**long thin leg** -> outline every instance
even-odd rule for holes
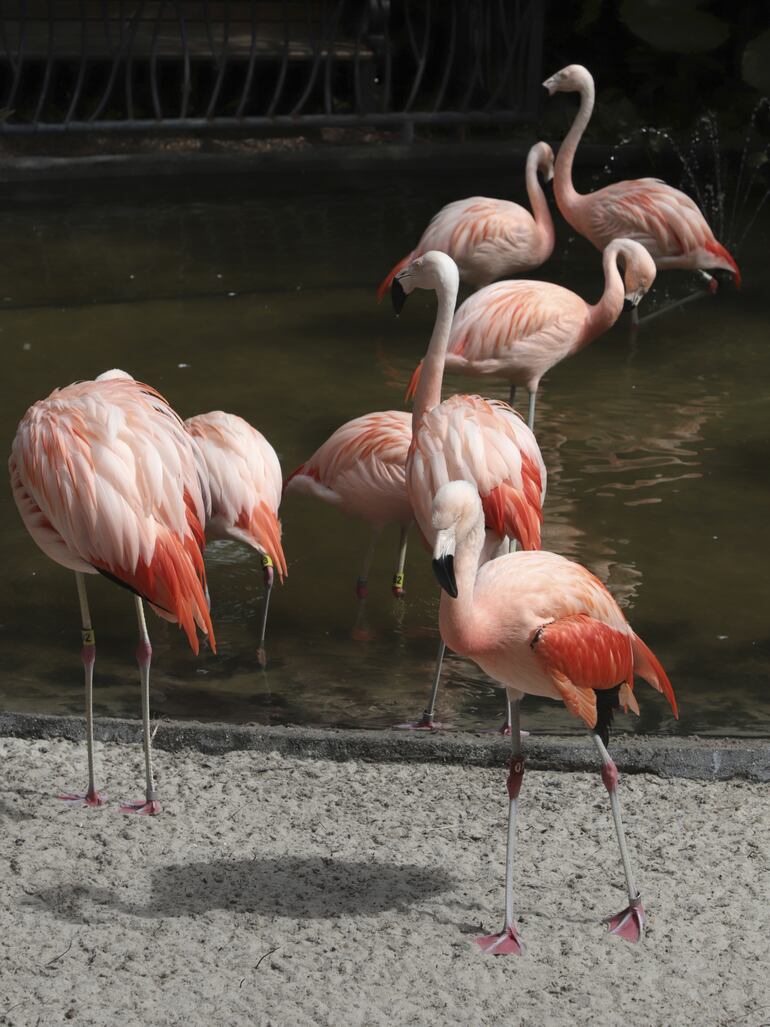
[[[536,390],[529,393],[528,400],[528,419],[527,423],[530,430],[534,432],[535,411],[537,394]]]
[[[368,577],[373,560],[380,533],[380,528],[374,527],[371,534],[369,545],[366,552],[360,574],[356,583],[356,593],[358,600],[358,608],[356,620],[351,634],[354,639],[365,641],[372,638],[372,634],[367,628],[365,614],[366,600],[368,596]]]
[[[419,721],[400,724],[396,725],[397,728],[412,730],[436,730],[445,726],[434,721],[436,700],[440,681],[442,668],[446,647],[442,639],[439,645],[434,669],[434,673],[428,701]]]
[[[643,935],[645,915],[640,896],[634,881],[623,828],[618,790],[618,771],[603,742],[595,732],[591,735],[602,760],[602,780],[610,796],[611,808],[628,890],[629,906],[625,909],[607,920],[610,932],[632,942],[638,942]]]
[[[57,797],[73,805],[81,805],[91,807],[98,807],[105,804],[107,796],[97,792],[95,785],[93,731],[93,673],[95,661],[95,634],[93,630],[87,596],[84,573],[75,572],[81,616],[81,657],[85,674],[85,714],[88,772],[88,788],[85,794],[67,793]]]
[[[477,938],[476,942],[486,954],[502,955],[507,954],[521,954],[523,949],[513,911],[513,865],[516,837],[516,823],[518,807],[518,798],[523,778],[524,766],[521,741],[520,720],[520,700],[510,699],[512,732],[511,736],[512,752],[509,773],[506,784],[509,798],[509,810],[506,854],[505,925],[502,932]]]
[[[142,600],[139,596],[134,596],[139,630],[139,641],[137,645],[136,655],[139,666],[142,700],[143,740],[146,776],[146,790],[145,801],[121,802],[120,807],[122,812],[146,815],[154,815],[160,813],[161,809],[156,793],[152,761],[152,746],[150,728],[149,678],[152,650],[146,624]]]
[[[508,402],[511,407],[514,407],[515,403],[516,389],[517,389],[516,384],[511,383]]]
[[[394,596],[398,599],[403,599],[405,595],[405,579],[404,570],[408,538],[409,524],[401,526],[400,533],[398,556],[397,568],[392,580],[392,591]]]
[[[260,667],[265,668],[267,663],[265,644],[266,631],[269,603],[274,581],[274,565],[269,555],[265,554],[262,557],[262,561],[264,584],[264,593],[260,629],[259,643],[257,653],[257,660]]]

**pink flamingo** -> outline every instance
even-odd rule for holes
[[[276,567],[281,583],[288,572],[281,542],[281,526],[278,514],[282,489],[282,475],[279,461],[274,449],[263,435],[242,418],[222,411],[214,411],[189,418],[185,423],[190,434],[195,438],[206,466],[211,497],[211,512],[206,524],[207,539],[229,539],[249,545],[261,555],[265,591],[263,600],[257,658],[260,666],[266,667],[265,637],[269,603]]]
[[[440,621],[441,636],[452,649],[474,660],[492,679],[506,689],[513,710],[512,755],[508,780],[509,818],[506,863],[506,924],[501,932],[476,939],[486,954],[521,954],[522,946],[513,912],[512,876],[517,806],[524,766],[519,729],[519,703],[525,693],[562,700],[570,712],[584,720],[602,759],[602,779],[608,791],[628,889],[629,907],[608,919],[609,931],[630,941],[638,941],[643,931],[644,911],[635,883],[625,842],[617,786],[619,773],[606,748],[613,709],[619,704],[639,712],[633,693],[634,672],[665,695],[677,717],[677,707],[672,687],[658,659],[629,626],[621,610],[601,582],[581,566],[550,552],[516,552],[479,565],[484,543],[484,514],[475,488],[463,481],[452,481],[437,491],[433,504],[434,572],[441,586]]]
[[[198,451],[175,412],[157,391],[120,371],[110,371],[93,381],[79,382],[58,390],[29,408],[18,426],[9,462],[13,495],[23,521],[34,541],[54,561],[75,572],[82,620],[82,660],[85,672],[88,791],[60,796],[67,802],[96,807],[106,800],[97,790],[94,779],[92,698],[95,641],[83,575],[100,573],[133,592],[140,634],[137,650],[142,696],[146,789],[145,801],[121,803],[122,811],[153,815],[160,812],[152,767],[149,696],[149,672],[152,652],[141,601],[145,599],[161,617],[180,624],[194,653],[198,653],[197,625],[216,649],[205,593],[206,585],[202,554],[208,492]]]
[[[591,305],[575,293],[552,283],[525,280],[500,282],[488,286],[469,297],[458,309],[451,328],[445,365],[447,370],[476,376],[503,377],[511,383],[510,403],[514,400],[516,385],[525,385],[529,394],[528,427],[534,428],[536,396],[542,376],[561,360],[577,352],[612,326],[623,309],[634,309],[651,286],[656,276],[655,263],[642,245],[629,239],[617,239],[608,244],[603,255],[605,289],[598,303]],[[420,364],[412,376],[407,396],[414,394],[422,372]],[[624,282],[618,267],[619,261],[625,264]]]
[[[311,495],[338,508],[345,514],[363,519],[371,525],[371,539],[356,586],[359,607],[354,636],[365,637],[363,622],[369,572],[380,533],[387,524],[394,522],[400,525],[397,567],[392,583],[393,595],[400,600],[405,594],[404,570],[408,532],[413,516],[405,485],[407,453],[411,442],[411,415],[402,411],[391,410],[366,414],[344,423],[323,443],[315,453],[289,476],[284,487],[286,491]]]
[[[581,65],[570,65],[547,79],[543,84],[551,96],[556,92],[577,92],[581,95],[579,111],[558,152],[555,166],[554,189],[558,206],[565,220],[602,252],[617,237],[632,238],[646,247],[660,271],[676,268],[698,270],[707,278],[713,291],[717,283],[704,269],[724,269],[734,274],[736,286],[740,286],[741,276],[736,262],[723,245],[718,242],[699,208],[689,196],[659,180],[650,178],[617,182],[591,193],[581,194],[575,191],[572,181],[572,167],[577,146],[590,119],[594,104],[594,83],[590,72]]]
[[[458,266],[461,281],[476,288],[489,284],[499,278],[512,276],[539,267],[549,258],[553,250],[555,237],[553,223],[546,199],[538,179],[539,171],[547,182],[553,177],[554,159],[552,148],[546,142],[539,142],[531,148],[527,157],[525,174],[527,190],[533,214],[514,202],[477,196],[453,202],[443,207],[432,219],[416,247],[391,270],[378,288],[378,301],[383,298],[397,273],[418,257],[432,250],[439,250],[452,256]]]
[[[397,273],[392,289],[394,307],[399,313],[408,294],[417,288],[434,290],[437,295],[437,316],[414,398],[411,445],[406,470],[407,488],[418,526],[429,544],[433,539],[431,512],[436,491],[450,480],[463,479],[472,483],[479,493],[488,532],[482,559],[491,559],[507,538],[527,549],[539,549],[546,471],[534,434],[507,404],[475,396],[457,395],[440,402],[445,358],[459,282],[458,268],[450,256],[438,251],[430,251]],[[433,718],[444,650],[441,642],[428,705],[417,723],[402,726],[424,729],[437,728]],[[508,719],[502,729],[506,734],[510,727]]]

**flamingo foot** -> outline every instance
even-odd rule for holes
[[[475,941],[486,955],[523,955],[523,945],[515,924],[509,924],[503,932],[477,937]]]
[[[354,641],[367,642],[375,640],[377,636],[375,631],[364,627],[354,627],[351,631],[351,637]]]
[[[434,731],[447,729],[449,725],[439,722],[434,721],[432,717],[424,713],[419,721],[396,724],[394,728],[402,730],[429,731]]]
[[[718,283],[716,278],[712,278],[708,285],[708,292],[713,295],[717,293],[718,287]]]
[[[103,793],[99,793],[94,788],[85,793],[65,793],[57,796],[58,799],[72,806],[78,806],[96,808],[103,806],[107,803],[107,795]]]
[[[153,816],[159,814],[162,808],[160,802],[156,799],[152,800],[121,801],[119,807],[121,813],[132,813],[143,816]]]
[[[267,665],[267,660],[266,651],[264,647],[259,647],[256,653],[256,657],[258,665],[261,669],[265,669]]]
[[[610,933],[618,936],[631,943],[636,943],[640,941],[644,932],[645,912],[639,897],[625,909],[604,921],[608,926]]]

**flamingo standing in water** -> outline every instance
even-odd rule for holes
[[[195,438],[206,466],[211,497],[211,511],[206,524],[207,539],[229,539],[249,545],[261,555],[265,591],[263,601],[257,657],[260,666],[266,666],[265,636],[269,603],[276,568],[282,583],[287,573],[286,561],[281,543],[281,526],[278,514],[282,489],[282,475],[279,461],[274,449],[263,435],[242,418],[222,411],[214,411],[189,418],[185,423],[190,434]]]
[[[390,410],[366,414],[343,424],[324,442],[314,454],[290,475],[284,486],[286,491],[311,495],[339,508],[345,514],[363,519],[371,525],[371,539],[356,586],[359,607],[354,636],[365,637],[364,622],[365,603],[368,596],[368,576],[380,533],[387,524],[394,522],[401,526],[396,570],[392,582],[392,592],[399,600],[405,596],[404,570],[408,532],[413,516],[405,485],[407,453],[411,442],[411,415],[402,411]]]
[[[479,288],[500,278],[512,276],[539,267],[549,258],[553,250],[555,238],[553,223],[546,199],[538,179],[539,171],[547,182],[553,177],[554,161],[553,151],[546,142],[537,142],[528,153],[525,173],[527,190],[533,214],[514,202],[477,196],[453,202],[445,206],[434,216],[415,249],[402,259],[389,273],[378,288],[378,301],[383,298],[397,273],[418,257],[433,249],[445,252],[455,260],[463,283]]]
[[[718,242],[701,211],[689,196],[657,179],[649,178],[617,182],[591,193],[581,194],[575,190],[572,180],[572,169],[576,149],[591,116],[594,104],[594,83],[590,72],[582,65],[569,65],[542,83],[551,96],[556,92],[579,92],[581,105],[575,119],[559,149],[555,164],[554,191],[559,209],[569,224],[601,251],[617,237],[632,238],[646,247],[660,270],[679,268],[700,271],[714,290],[717,282],[703,269],[724,269],[734,274],[736,286],[740,286],[741,276],[736,262],[724,246]]]
[[[527,550],[539,549],[546,471],[536,439],[519,415],[506,404],[477,396],[457,395],[441,401],[444,363],[459,283],[458,269],[452,258],[442,252],[430,251],[396,274],[392,290],[394,307],[399,313],[408,294],[417,288],[434,290],[437,295],[437,316],[414,399],[412,422],[413,439],[408,458],[406,476],[408,492],[418,526],[429,543],[433,540],[431,509],[437,490],[449,481],[462,479],[472,483],[480,495],[488,531],[481,559],[491,559],[509,538]],[[444,649],[441,642],[429,702],[418,723],[401,726],[423,729],[437,728],[433,719]],[[506,734],[510,726],[507,720],[502,729]]]
[[[634,309],[652,285],[656,275],[655,263],[643,245],[628,239],[617,239],[607,245],[603,255],[605,290],[598,303],[591,305],[575,293],[552,283],[525,280],[500,282],[488,286],[472,295],[460,306],[453,320],[445,363],[446,370],[477,376],[504,378],[511,383],[510,403],[514,401],[516,385],[525,385],[529,394],[528,427],[534,429],[536,395],[542,376],[561,360],[577,352],[613,325],[623,309]],[[421,375],[422,363],[414,372],[406,397],[414,394]],[[625,273],[622,279],[618,266],[619,260],[625,264]]]
[[[150,645],[142,602],[146,599],[160,616],[181,626],[194,653],[199,649],[196,626],[208,636],[212,650],[216,647],[206,599],[206,582],[203,562],[204,526],[209,497],[200,454],[178,416],[158,392],[118,370],[57,390],[28,409],[18,426],[9,462],[12,490],[21,518],[36,544],[54,561],[75,572],[82,620],[82,660],[85,671],[88,787],[85,793],[60,796],[68,803],[101,807],[106,798],[97,791],[94,780],[92,699],[95,639],[86,593],[85,574],[99,573],[132,591],[139,628],[137,655],[141,679],[146,785],[145,801],[121,803],[122,811],[156,815],[160,810],[152,768],[149,697]]]
[[[452,481],[437,491],[432,505],[433,567],[441,588],[440,625],[442,638],[453,650],[474,660],[491,678],[506,689],[512,709],[512,756],[508,780],[509,818],[506,863],[506,922],[502,932],[476,939],[485,952],[495,954],[521,954],[522,946],[513,912],[512,870],[518,797],[524,770],[519,727],[519,703],[525,693],[559,699],[588,725],[602,761],[602,779],[608,791],[628,889],[629,907],[607,920],[611,932],[630,941],[638,941],[643,931],[644,909],[634,881],[624,836],[617,786],[619,773],[606,748],[613,709],[619,704],[639,712],[633,692],[634,672],[665,695],[677,717],[677,707],[672,687],[658,659],[630,627],[617,604],[601,582],[581,566],[550,552],[516,552],[479,565],[485,541],[485,517],[476,489],[464,481]]]

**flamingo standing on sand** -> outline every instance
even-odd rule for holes
[[[261,668],[266,666],[265,636],[269,603],[276,568],[282,583],[288,572],[281,542],[281,526],[278,514],[282,490],[282,475],[279,461],[274,449],[263,435],[242,418],[222,411],[213,411],[190,418],[184,423],[198,445],[206,466],[211,497],[211,511],[205,527],[207,539],[229,539],[244,543],[260,553],[264,580],[264,591],[257,659]]]
[[[378,301],[383,298],[397,273],[418,257],[433,249],[445,252],[456,261],[462,283],[479,288],[500,278],[512,276],[539,267],[549,258],[553,250],[555,238],[553,223],[546,199],[538,179],[539,171],[547,182],[553,177],[554,161],[553,151],[546,142],[538,142],[530,150],[527,157],[525,174],[527,191],[533,214],[514,202],[477,196],[453,202],[445,206],[434,216],[415,249],[402,259],[389,273],[378,288]]]
[[[528,427],[534,429],[536,396],[542,376],[561,360],[577,352],[612,326],[623,309],[634,309],[652,285],[656,275],[655,263],[643,245],[628,239],[617,239],[608,244],[603,255],[605,289],[598,303],[591,305],[572,291],[551,283],[526,280],[500,282],[488,286],[469,297],[459,308],[452,324],[445,363],[446,370],[482,377],[502,377],[511,383],[510,401],[513,405],[517,385],[525,385],[529,394]],[[407,394],[407,399],[415,393],[422,369],[421,363],[413,374]],[[620,261],[626,266],[622,279],[618,266]]]
[[[394,522],[401,526],[396,570],[392,582],[392,591],[397,600],[405,596],[404,570],[408,533],[413,517],[405,483],[407,454],[411,441],[411,416],[404,411],[389,410],[366,414],[346,422],[327,439],[314,454],[291,474],[284,485],[285,491],[311,495],[340,509],[344,513],[364,520],[371,525],[371,538],[356,586],[359,607],[354,636],[366,637],[363,623],[369,573],[379,536],[386,525]]]
[[[28,409],[18,426],[9,462],[13,495],[24,524],[38,546],[56,562],[75,572],[82,620],[82,660],[85,671],[88,788],[84,794],[61,795],[66,802],[93,807],[104,805],[105,797],[97,791],[94,780],[92,699],[95,638],[86,594],[85,575],[99,573],[132,591],[139,628],[137,655],[141,680],[146,784],[145,801],[121,803],[122,811],[149,815],[160,812],[152,767],[149,696],[150,646],[142,600],[148,601],[160,616],[181,626],[194,653],[199,649],[196,626],[207,635],[215,652],[215,641],[207,604],[203,551],[208,492],[200,455],[179,417],[158,392],[118,370],[57,390]]]
[[[737,264],[725,247],[717,241],[702,212],[689,196],[657,179],[649,178],[617,182],[591,193],[581,194],[575,190],[572,180],[572,169],[576,149],[591,116],[594,104],[594,81],[589,71],[581,65],[570,65],[557,72],[543,83],[551,96],[556,92],[579,92],[581,105],[575,119],[559,149],[555,164],[554,191],[559,209],[569,224],[602,252],[616,238],[623,237],[637,240],[650,252],[659,270],[679,268],[700,271],[709,282],[710,289],[716,289],[716,282],[704,269],[724,269],[734,274],[736,286],[740,286],[741,278]]]
[[[519,703],[525,693],[559,699],[590,728],[602,761],[602,779],[608,791],[628,889],[629,907],[608,919],[609,931],[630,941],[638,941],[644,929],[644,908],[634,882],[624,836],[618,792],[618,771],[606,748],[613,709],[619,705],[640,712],[633,691],[634,672],[665,695],[677,717],[677,706],[671,685],[658,659],[630,627],[617,604],[601,582],[581,566],[550,552],[516,552],[479,565],[485,541],[485,518],[476,489],[464,481],[452,481],[437,491],[432,505],[433,569],[441,587],[440,624],[442,638],[453,650],[474,660],[491,678],[506,689],[512,709],[512,756],[507,786],[509,797],[505,926],[501,932],[476,939],[483,951],[493,954],[521,954],[522,946],[513,912],[512,870],[518,797],[524,770],[519,727]]]
[[[546,470],[536,439],[519,415],[505,403],[467,395],[455,395],[442,402],[441,393],[445,357],[459,283],[458,268],[450,256],[431,250],[397,273],[392,289],[394,308],[399,313],[408,294],[417,288],[434,290],[437,295],[437,316],[414,398],[411,445],[406,470],[407,488],[418,526],[429,543],[433,540],[431,509],[437,490],[449,481],[461,479],[471,482],[479,493],[488,532],[481,560],[491,559],[509,539],[528,550],[539,549]],[[441,642],[428,705],[417,723],[400,726],[424,729],[439,727],[434,721],[435,703],[445,646]],[[508,719],[502,729],[506,734],[510,727]]]

